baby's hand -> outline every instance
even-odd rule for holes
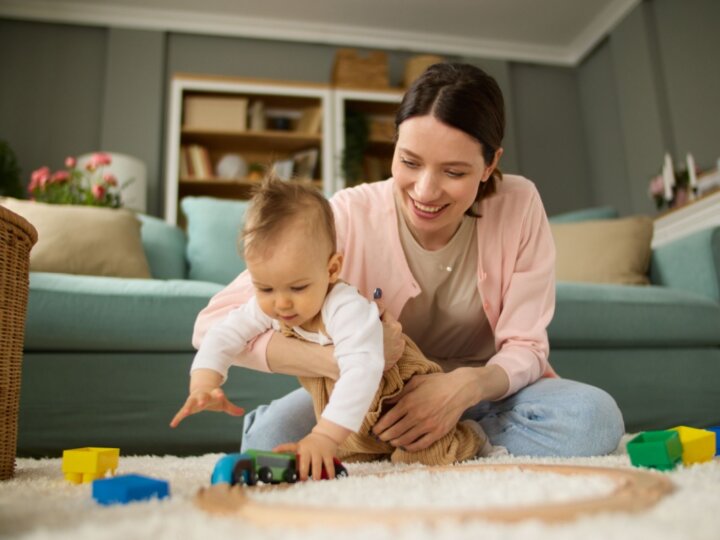
[[[335,470],[333,458],[335,457],[339,445],[330,437],[321,433],[312,432],[297,443],[289,443],[281,445],[275,448],[274,451],[279,452],[293,452],[297,454],[299,459],[298,468],[298,473],[300,480],[308,480],[310,470],[312,471],[312,480],[321,480],[323,465],[329,479],[335,478]]]
[[[184,404],[171,421],[170,427],[175,428],[186,417],[204,410],[224,412],[233,416],[240,416],[244,414],[244,409],[230,402],[220,387],[196,389],[192,391]]]

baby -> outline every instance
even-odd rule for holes
[[[318,479],[323,466],[331,474],[339,446],[353,433],[359,430],[377,391],[384,369],[383,332],[377,306],[360,295],[355,288],[339,280],[343,259],[336,249],[336,237],[332,209],[323,195],[314,189],[270,177],[265,179],[252,199],[242,233],[244,257],[256,293],[247,303],[231,311],[223,321],[213,326],[205,336],[192,364],[189,396],[170,424],[174,428],[187,416],[203,410],[220,410],[233,415],[242,415],[244,410],[228,401],[220,387],[226,380],[229,367],[252,339],[270,329],[292,333],[303,339],[323,345],[333,344],[340,374],[329,399],[310,434],[295,445],[281,445],[276,451],[296,450],[299,455],[299,478],[306,480],[310,469]]]

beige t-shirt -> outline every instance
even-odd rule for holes
[[[464,216],[461,225],[447,245],[437,251],[428,251],[419,244],[409,229],[402,212],[398,211],[398,221],[401,243],[411,271],[422,292],[407,302],[403,308],[399,320],[405,333],[414,340],[426,356],[437,363],[447,372],[462,366],[475,366],[483,365],[495,354],[494,337],[483,308],[483,301],[477,285],[478,251],[476,218]]]

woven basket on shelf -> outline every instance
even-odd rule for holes
[[[29,252],[37,240],[37,233],[34,227],[23,218],[0,205],[0,480],[12,477],[14,473],[16,453],[17,429],[21,376],[21,366],[29,282]]]

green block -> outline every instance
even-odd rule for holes
[[[682,447],[678,433],[675,431],[647,431],[640,434],[627,443],[627,450],[633,466],[640,467],[646,467],[661,470],[673,470],[682,460]]]

